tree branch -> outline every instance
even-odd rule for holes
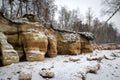
[[[117,13],[120,9],[120,5],[116,11],[115,9],[115,12],[107,19],[105,23],[106,23]]]

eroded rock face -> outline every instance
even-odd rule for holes
[[[6,34],[7,39],[8,43],[10,43],[14,48],[17,52],[19,56],[20,59],[24,56],[23,51],[22,45],[21,44],[19,35],[17,33],[15,34]]]
[[[0,32],[9,33],[16,33],[17,32],[17,28],[14,26],[11,27],[10,25],[12,25],[10,23],[11,21],[4,17],[4,16],[0,11]]]
[[[19,62],[19,57],[20,59],[25,58],[29,61],[39,61],[44,60],[45,56],[45,55],[49,57],[54,57],[58,55],[56,54],[71,55],[77,55],[81,53],[92,52],[93,50],[93,46],[92,48],[91,44],[88,39],[92,39],[92,37],[87,37],[90,35],[84,35],[87,33],[78,33],[78,34],[74,32],[64,31],[53,30],[52,28],[48,27],[44,27],[38,23],[36,22],[18,23],[10,21],[4,17],[4,16],[0,14],[0,33],[1,31],[0,36],[0,44],[1,52],[0,56],[3,58],[0,57],[1,60],[2,58],[3,64],[5,65],[17,62]],[[80,39],[80,35],[85,36],[85,39],[83,38]],[[2,36],[5,34],[6,37],[4,37]],[[13,48],[14,46],[14,50]]]
[[[45,31],[45,32],[48,38],[48,49],[46,55],[48,57],[56,57],[57,55],[57,51],[58,53],[57,48],[57,39],[55,35],[55,32],[50,30],[49,30]]]
[[[53,35],[48,35],[48,44],[49,42],[48,46],[48,50],[46,56],[50,57],[54,57],[57,56],[57,40],[55,36]]]
[[[3,65],[9,65],[10,64],[19,62],[19,58],[18,54],[14,49],[11,44],[8,43],[7,40],[6,36],[1,32],[0,33],[0,46],[2,57],[2,61]]]
[[[77,34],[71,33],[61,32],[57,32],[57,46],[58,54],[66,54],[75,55],[80,54],[81,51],[79,50],[81,49],[80,38]]]
[[[36,30],[32,29],[33,30],[29,29],[28,28],[28,32],[23,32],[21,35],[21,39],[24,49],[26,55],[26,59],[29,61],[33,61],[44,60],[45,55],[47,51],[48,41],[47,36],[43,33],[45,32],[40,32]]]
[[[91,45],[90,41],[84,38],[81,38],[81,53],[92,53],[93,51],[94,50],[92,45]]]

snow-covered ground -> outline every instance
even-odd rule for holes
[[[41,69],[46,68],[44,69],[48,69],[56,75],[52,78],[49,80],[86,80],[119,80],[120,78],[120,50],[113,50],[109,51],[107,50],[99,51],[95,50],[93,53],[89,54],[83,54],[75,56],[65,55],[58,55],[57,57],[53,58],[47,58],[43,61],[27,62],[21,62],[16,64],[12,64],[8,66],[0,67],[0,80],[18,80],[20,74],[23,72],[27,74],[27,73],[31,73],[32,75],[32,80],[47,80],[41,76],[40,75]],[[93,72],[96,71],[97,71],[97,73]]]

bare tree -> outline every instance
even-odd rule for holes
[[[105,7],[104,8],[104,12],[107,13],[112,13],[116,11],[120,6],[120,0],[103,0],[103,2],[102,2]],[[118,11],[119,11],[119,10],[118,9]]]
[[[120,0],[104,0],[103,3],[105,6],[103,10],[104,13],[106,14],[110,14],[110,17],[105,21],[108,22],[119,10],[120,12]]]
[[[10,18],[14,17],[13,16],[13,10],[14,0],[8,0],[8,4],[10,5]]]
[[[32,7],[33,9],[32,10],[33,14],[37,14],[38,17],[42,19],[46,22],[51,22],[52,24],[52,20],[53,22],[55,12],[57,9],[56,5],[54,4],[54,0],[32,0]]]
[[[22,16],[23,14],[23,8],[22,10],[23,6],[22,8],[23,4],[22,6],[22,0],[17,0],[19,1],[19,5],[17,6],[19,6],[17,10],[16,17],[20,16],[18,15]]]
[[[118,40],[118,36],[116,35],[118,35],[117,31],[114,27],[114,24],[113,23],[109,23],[101,22],[100,21],[97,17],[94,21],[93,19],[93,25],[94,27],[92,32],[93,32],[96,37],[95,40],[97,43],[116,43],[120,42],[120,40]]]
[[[6,0],[2,0],[2,7],[4,10],[5,7],[5,3],[4,5],[5,1]]]
[[[5,1],[6,0],[2,0],[2,5],[0,10],[4,15],[5,9],[5,3],[4,5]]]
[[[91,9],[92,8],[88,8],[88,10],[86,14],[86,17],[89,30],[89,31],[93,30],[91,29],[92,27],[91,26],[93,18],[93,13]]]
[[[80,10],[69,10],[65,7],[61,7],[61,9],[59,13],[60,14],[59,18],[59,22],[61,29],[65,29],[70,30],[79,31],[80,25],[81,25],[81,21],[78,15],[78,11]]]
[[[59,19],[60,26],[61,28],[59,29],[66,29],[68,27],[68,23],[70,19],[70,11],[68,11],[66,7],[61,7],[61,9],[59,13],[60,14]]]
[[[28,14],[28,4],[30,0],[24,0],[21,2],[25,3],[25,6],[26,14]]]

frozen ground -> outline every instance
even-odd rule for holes
[[[54,78],[48,79],[47,80],[86,80],[119,80],[120,78],[120,50],[116,50],[108,51],[109,50],[103,51],[97,51],[97,50],[90,54],[84,54],[75,56],[65,55],[59,55],[55,58],[47,58],[43,61],[37,62],[38,61],[32,62],[21,62],[16,64],[12,64],[8,66],[0,67],[0,80],[18,80],[19,76],[20,73],[23,72],[27,74],[27,73],[31,73],[32,75],[32,80],[46,80],[46,79],[40,76],[41,69],[44,68],[48,69],[55,74]],[[98,73],[96,73],[92,71],[96,71]],[[100,69],[99,67],[100,64]]]

